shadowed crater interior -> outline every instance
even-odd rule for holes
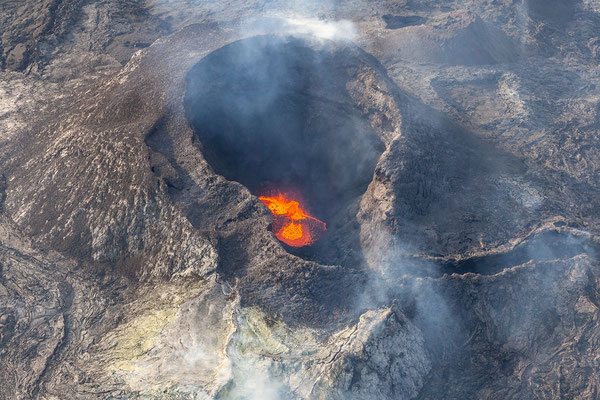
[[[208,55],[189,72],[184,102],[187,116],[200,140],[204,156],[218,174],[244,185],[254,194],[273,194],[280,190],[299,194],[307,210],[314,216],[327,223],[327,232],[311,247],[285,249],[297,255],[325,263],[357,262],[359,257],[358,225],[355,219],[358,203],[373,175],[374,167],[384,147],[368,120],[358,109],[347,90],[347,84],[355,75],[359,67],[358,55],[363,53],[353,47],[324,43],[314,43],[295,38],[261,36],[232,43]]]

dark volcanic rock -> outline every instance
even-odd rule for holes
[[[94,1],[3,2],[0,11],[0,398],[155,398],[284,399],[597,398],[598,366],[600,165],[597,33],[600,7],[589,1],[462,2],[412,1],[326,3],[141,1]],[[328,230],[313,246],[298,249],[281,244],[272,233],[270,213],[256,195],[280,188],[297,190],[311,212],[326,222]]]
[[[43,0],[45,1],[25,3],[17,1],[4,2],[0,7],[0,23],[3,27],[2,32],[1,46],[2,54],[0,60],[0,67],[12,70],[23,70],[31,63],[37,59],[44,56],[44,49],[42,44],[54,37],[59,37],[67,32],[73,24],[77,16],[78,11],[82,4],[82,1]]]
[[[397,35],[394,41],[394,45],[398,46],[399,57],[410,61],[470,65],[504,63],[514,61],[519,55],[518,47],[499,29],[482,21],[478,15],[471,13],[454,12],[436,18],[429,25],[411,24],[416,26],[407,28]]]
[[[423,24],[426,20],[425,18],[418,16],[400,16],[387,14],[382,17],[386,24],[386,29],[397,29],[409,26],[418,25]]]
[[[104,52],[123,63],[127,61],[135,51],[148,46],[156,39],[169,33],[171,29],[168,23],[150,14],[140,1],[120,2],[111,0],[96,2],[92,5],[80,0],[46,0],[38,2],[7,1],[0,5],[0,24],[2,28],[0,42],[0,65],[2,69],[21,71],[30,68],[43,67],[53,60],[56,56],[73,47]],[[86,43],[81,43],[84,35]]]

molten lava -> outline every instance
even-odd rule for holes
[[[270,197],[260,196],[259,198],[270,210],[274,214],[273,223],[273,231],[279,240],[293,247],[300,247],[310,245],[315,242],[326,229],[326,224],[318,219],[311,216],[301,208],[299,202],[288,198],[287,195],[280,194],[276,197]]]

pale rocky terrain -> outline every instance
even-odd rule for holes
[[[600,3],[590,0],[266,2],[162,0],[134,1],[0,1],[0,399],[597,399],[600,395],[600,99]],[[328,231],[313,246],[297,249],[281,244],[271,232],[272,215],[257,197],[263,185],[288,185],[303,193],[311,211],[327,223]]]

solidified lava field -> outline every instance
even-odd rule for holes
[[[597,399],[599,391],[600,305],[600,73],[600,7],[592,1],[417,1],[291,2],[150,0],[142,2],[59,0],[0,3],[0,399],[218,399],[222,400],[353,399]]]

